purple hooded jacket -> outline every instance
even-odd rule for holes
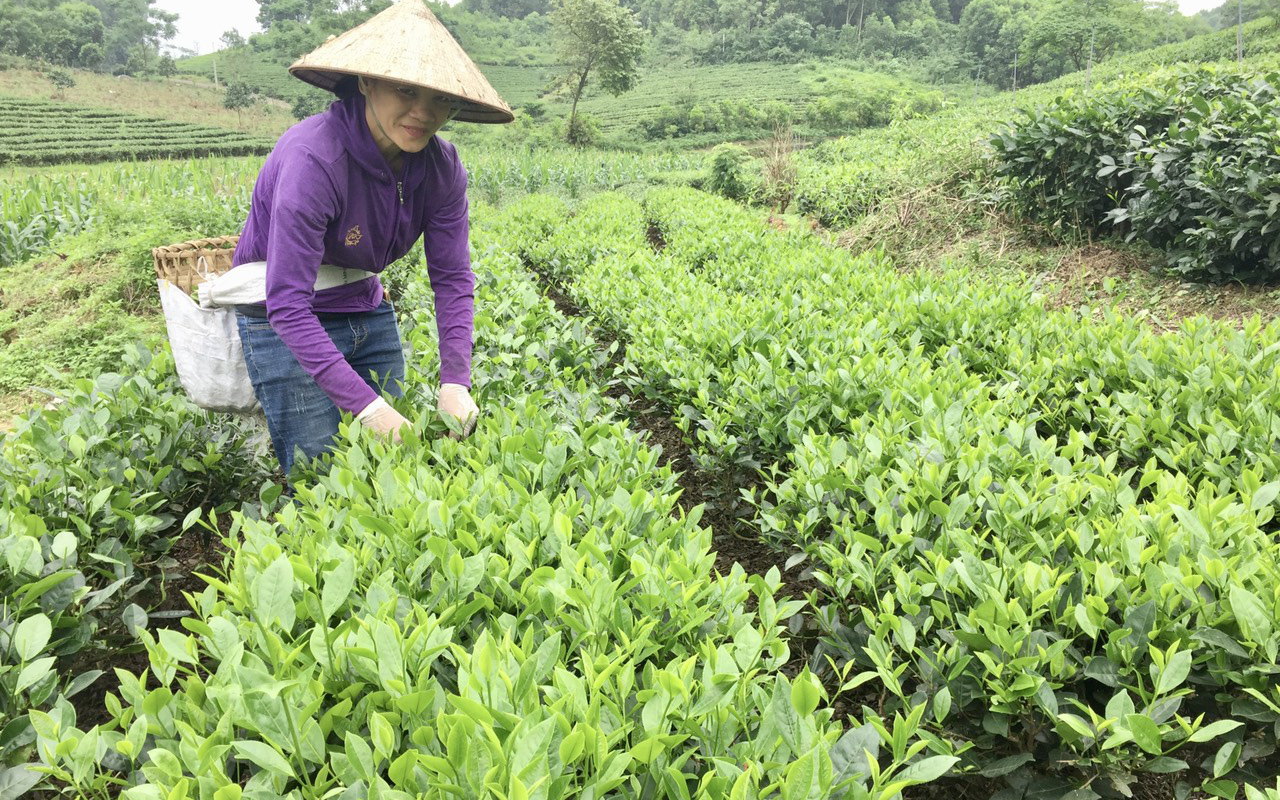
[[[378,272],[408,252],[419,236],[423,236],[429,279],[433,290],[439,338],[441,382],[470,386],[475,278],[470,265],[467,176],[454,146],[436,135],[420,153],[404,155],[402,172],[395,174],[380,153],[365,120],[365,98],[358,93],[291,127],[278,141],[256,180],[249,216],[234,253],[233,265],[266,260],[266,310],[270,325],[308,373],[341,410],[357,413],[378,397],[342,356],[313,312],[351,312],[375,310],[382,301],[383,290],[378,277],[318,292],[313,289],[319,265],[326,264]]]

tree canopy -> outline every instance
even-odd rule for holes
[[[156,61],[161,44],[175,36],[177,15],[155,8],[155,0],[0,0],[0,53],[48,61],[58,65],[129,73],[136,68],[145,68]]]
[[[563,0],[552,15],[557,53],[563,71],[560,79],[572,91],[573,103],[569,121],[568,138],[577,139],[577,103],[593,74],[602,89],[615,95],[634,87],[645,36],[633,12],[618,5],[617,0]]]

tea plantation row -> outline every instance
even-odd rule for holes
[[[101,109],[82,108],[63,103],[13,98],[0,98],[0,162],[34,165],[70,162],[87,163],[99,161],[210,156],[263,155],[270,152],[273,143],[255,136],[206,126],[155,119]]]
[[[616,402],[603,394],[605,355],[580,321],[565,320],[539,293],[516,256],[547,236],[558,221],[555,212],[520,206],[488,218],[475,237],[478,252],[477,397],[488,412],[472,437],[462,444],[443,437],[429,409],[436,350],[425,269],[401,278],[406,338],[424,361],[411,364],[406,412],[416,416],[422,435],[391,447],[352,427],[332,460],[320,462],[288,506],[234,518],[225,569],[212,569],[207,589],[187,595],[194,613],[177,628],[138,629],[150,660],[144,673],[118,672],[119,689],[105,698],[110,722],[88,728],[58,692],[66,678],[44,678],[37,696],[24,684],[15,699],[37,707],[15,722],[18,753],[30,753],[48,786],[84,797],[171,798],[311,797],[700,798],[887,798],[944,773],[955,759],[926,754],[914,731],[924,710],[850,726],[834,723],[821,686],[807,670],[789,679],[778,672],[789,657],[783,625],[803,603],[777,598],[778,576],[713,575],[710,531],[677,509],[675,476],[618,416]],[[33,606],[19,624],[18,673],[42,652],[53,619]],[[76,536],[48,523],[27,535],[54,559]],[[40,777],[15,767],[5,777],[10,781]]]
[[[1005,780],[1005,795],[1087,798],[1126,790],[1142,773],[1173,774],[1218,796],[1235,797],[1241,782],[1271,783],[1280,728],[1280,581],[1275,512],[1280,491],[1280,322],[1237,330],[1199,318],[1172,335],[1155,335],[1133,319],[1110,315],[1097,322],[1049,309],[1023,286],[973,282],[966,273],[904,274],[873,253],[859,257],[825,247],[806,234],[769,232],[740,207],[691,190],[654,190],[641,202],[618,195],[597,195],[548,239],[522,254],[535,269],[564,282],[571,296],[625,343],[630,385],[670,409],[695,446],[699,466],[721,480],[723,498],[741,490],[762,537],[801,550],[822,590],[814,620],[822,640],[812,666],[826,679],[882,714],[927,707],[922,735],[936,754],[962,757],[959,769]]]

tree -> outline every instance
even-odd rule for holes
[[[309,91],[296,96],[291,106],[291,110],[294,117],[299,120],[323,111],[328,107],[331,96]]]
[[[242,125],[241,111],[253,106],[257,99],[253,89],[243,82],[236,81],[227,83],[223,104],[225,108],[236,111],[238,125]]]
[[[233,28],[224,32],[220,38],[225,48],[229,49],[239,47],[243,47],[246,43],[245,38],[239,33],[237,29]]]
[[[1030,26],[1024,44],[1024,52],[1035,57],[1034,67],[1036,80],[1050,80],[1072,70],[1083,70],[1115,53],[1133,33],[1134,24],[1125,12],[1138,8],[1138,4],[1127,0],[1062,0],[1043,10]]]
[[[100,68],[115,72],[132,72],[138,70],[125,67],[132,59],[144,69],[149,58],[158,55],[159,44],[175,35],[176,15],[154,8],[155,0],[0,0],[0,52],[75,67]]]
[[[87,44],[101,45],[104,35],[104,28],[101,14],[97,8],[84,2],[63,2],[45,16],[46,56],[54,63],[71,66],[87,66],[80,61],[81,48]]]
[[[58,93],[58,99],[65,99],[65,90],[75,86],[76,82],[71,74],[65,70],[55,68],[50,70],[46,73],[46,77],[51,81]]]
[[[557,53],[563,70],[560,76],[561,83],[573,89],[573,103],[567,131],[571,141],[577,128],[577,105],[594,71],[602,89],[616,96],[632,88],[638,77],[638,66],[643,50],[644,34],[633,12],[618,5],[617,0],[562,0],[561,5],[552,13]]]
[[[157,73],[163,77],[173,77],[177,72],[176,63],[172,56],[163,53],[157,61]]]
[[[78,64],[82,67],[88,69],[96,69],[101,65],[103,58],[103,49],[101,44],[94,42],[90,42],[81,46],[78,56]]]
[[[339,3],[334,0],[258,0],[259,10],[257,18],[264,30],[270,30],[273,25],[285,21],[290,21],[306,24],[312,22],[319,16],[332,15],[337,12]],[[349,6],[355,4],[343,2],[342,5]]]
[[[155,0],[92,0],[92,4],[101,12],[104,29],[103,50],[103,67],[112,72],[130,74],[146,69],[149,57],[158,54],[159,44],[175,37],[177,15],[154,8]]]
[[[1030,5],[1023,0],[974,0],[963,10],[959,26],[960,42],[965,55],[973,65],[980,67],[985,80],[1004,89],[1013,85],[1014,54],[1020,49],[1027,24],[1026,15]]]

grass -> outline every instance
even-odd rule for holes
[[[932,269],[945,260],[967,268],[978,281],[997,274],[1029,279],[1057,305],[1098,307],[1111,305],[1145,317],[1157,328],[1166,329],[1185,317],[1198,314],[1239,321],[1257,313],[1267,319],[1280,315],[1280,298],[1275,287],[1212,286],[1189,283],[1162,272],[1163,255],[1151,249],[1108,241],[1094,241],[1069,231],[1047,231],[1000,212],[1000,199],[985,176],[984,141],[1007,120],[1066,91],[1084,91],[1085,75],[1077,72],[1049,83],[953,106],[940,113],[817,144],[792,156],[798,170],[795,210],[820,222],[841,245],[853,250],[883,249],[905,270]],[[1234,29],[1108,61],[1093,68],[1093,85],[1159,80],[1158,69],[1183,61],[1234,59]],[[1265,18],[1246,26],[1247,63],[1259,69],[1280,69],[1280,26]]]
[[[192,81],[189,77],[159,78],[122,78],[81,70],[70,70],[77,84],[60,96],[42,73],[33,69],[0,70],[0,94],[12,97],[64,102],[77,107],[87,106],[108,108],[117,111],[223,128],[274,139],[296,121],[285,104],[275,101],[261,102],[238,117],[236,112],[223,107],[224,92],[206,83]]]
[[[553,67],[541,66],[508,66],[484,64],[477,64],[479,68],[502,98],[514,108],[518,108],[531,101],[539,99],[552,75]]]
[[[288,71],[288,65],[276,62],[246,47],[225,50],[177,61],[178,72],[192,76],[198,76],[212,82],[216,70],[220,82],[240,81],[248,84],[264,95],[288,103],[300,96],[312,95],[322,97],[328,94],[293,77]]]
[[[86,234],[63,243],[56,253],[0,271],[0,368],[0,394],[36,399],[39,386],[59,385],[64,377],[93,375],[110,369],[124,348],[136,340],[155,344],[163,334],[163,322],[154,299],[154,279],[150,274],[150,244],[163,239],[180,241],[181,232],[136,218],[133,233],[121,236],[119,229]]]

